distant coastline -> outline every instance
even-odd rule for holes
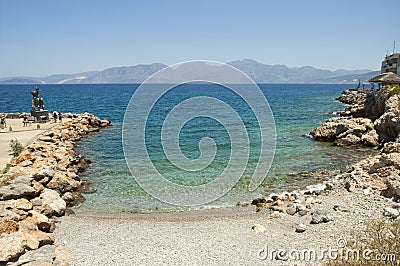
[[[270,65],[261,63],[251,59],[245,59],[226,63],[237,68],[246,74],[257,83],[280,83],[323,84],[349,84],[354,83],[358,80],[365,81],[379,74],[379,71],[374,71],[369,69],[357,70],[348,70],[340,69],[334,71],[316,68],[311,66],[295,67],[289,67],[285,65]],[[0,84],[117,84],[140,83],[153,74],[168,66],[161,63],[153,63],[151,64],[141,64],[133,66],[125,66],[108,68],[101,71],[92,71],[79,73],[50,75],[45,77],[8,77],[0,78]]]

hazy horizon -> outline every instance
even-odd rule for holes
[[[26,75],[12,76],[0,76],[0,79],[9,78],[37,78],[46,77],[54,75],[67,75],[80,74],[92,72],[101,71],[111,68],[128,67],[130,67],[140,65],[162,64],[167,65],[162,62],[151,62],[149,63],[140,63],[133,65],[132,65],[110,66],[103,69],[95,69],[85,70],[81,72],[58,73],[48,73],[44,75],[40,76],[30,76]],[[341,70],[350,70],[348,71],[356,70],[360,70],[376,71],[380,69],[345,69],[341,68],[335,69],[325,69],[319,68],[316,66],[305,65],[301,66],[295,66],[297,67],[289,66],[285,65],[289,68],[297,68],[308,67],[312,67],[317,69],[334,71]],[[254,60],[262,64],[269,65],[273,65],[267,63],[261,62],[255,59],[251,59],[249,60]],[[244,60],[248,60],[248,58],[244,59],[240,59],[231,61],[231,62],[236,61]],[[285,64],[273,64],[276,65],[283,65]],[[229,62],[220,62],[223,63],[231,63]]]

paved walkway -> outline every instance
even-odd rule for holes
[[[10,154],[10,148],[9,144],[12,139],[17,139],[21,144],[25,146],[30,144],[34,140],[36,136],[44,132],[54,126],[56,124],[50,122],[38,124],[34,123],[29,125],[30,126],[23,127],[22,119],[6,119],[7,127],[3,129],[0,128],[0,171],[3,170],[6,164],[12,157]],[[37,128],[38,125],[40,125],[40,129]],[[10,126],[13,129],[10,132]]]

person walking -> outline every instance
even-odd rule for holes
[[[60,112],[58,112],[58,117],[60,124],[62,121],[62,113]]]
[[[58,114],[56,110],[53,112],[53,119],[55,123],[57,122]]]

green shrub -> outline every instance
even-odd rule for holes
[[[11,150],[9,150],[13,156],[13,157],[17,157],[23,150],[24,148],[22,144],[16,139],[12,140],[11,140],[10,144],[9,147],[10,145]]]
[[[400,85],[394,85],[394,87],[388,94],[389,98],[390,97],[392,96],[400,93]]]

